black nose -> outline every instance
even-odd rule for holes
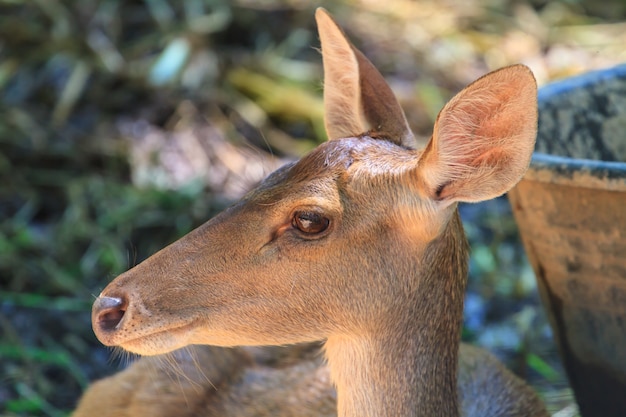
[[[92,312],[93,323],[98,326],[100,330],[107,332],[115,329],[122,319],[126,310],[127,302],[122,298],[101,296],[96,299],[93,305]]]

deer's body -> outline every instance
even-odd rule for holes
[[[337,417],[336,392],[331,382],[329,370],[320,356],[308,348],[303,352],[300,346],[250,352],[246,349],[209,346],[191,346],[166,357],[144,357],[121,372],[92,384],[82,398],[72,417],[333,417]],[[463,416],[502,416],[511,417],[544,416],[543,406],[531,388],[505,368],[496,358],[484,350],[461,343],[459,359],[458,396]]]
[[[93,384],[85,394],[73,416],[78,417],[286,417],[325,417],[336,416],[336,395],[331,383],[328,368],[322,365],[321,357],[314,357],[308,353],[303,357],[282,358],[277,360],[272,356],[275,352],[262,352],[266,357],[238,348],[233,349],[210,346],[194,346],[177,352],[170,357],[144,357],[123,371]]]
[[[474,202],[497,197],[515,185],[528,167],[536,133],[536,85],[529,69],[517,65],[487,75],[463,90],[440,112],[432,138],[424,150],[417,149],[401,108],[380,74],[364,56],[351,45],[330,17],[320,9],[317,14],[325,72],[326,128],[331,139],[294,164],[281,168],[231,208],[114,280],[93,305],[93,327],[101,342],[146,355],[164,353],[190,344],[229,345],[276,345],[323,340],[330,376],[337,388],[337,412],[340,417],[377,416],[542,416],[547,414],[534,394],[488,356],[470,348],[459,349],[468,249],[456,206],[459,201]]]

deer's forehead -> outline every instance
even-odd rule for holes
[[[255,199],[268,203],[275,203],[281,200],[314,197],[338,199],[339,194],[349,194],[350,189],[356,188],[361,195],[365,185],[374,188],[379,184],[389,187],[393,181],[379,181],[385,178],[391,179],[397,177],[408,169],[415,166],[419,157],[419,152],[403,148],[386,140],[367,137],[356,137],[334,140],[322,144],[298,161],[284,166],[268,176],[253,194]],[[370,193],[376,193],[373,188]]]
[[[334,140],[323,144],[304,157],[289,170],[289,177],[297,181],[304,181],[321,177],[338,178],[348,181],[361,178],[367,179],[376,176],[393,176],[415,167],[422,152],[402,147],[388,140],[363,136]]]

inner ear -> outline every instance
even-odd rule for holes
[[[382,76],[369,60],[351,44],[343,32],[324,9],[319,8],[316,13],[316,17],[322,48],[324,72],[325,125],[329,139],[334,139],[358,136],[364,133],[370,133],[374,136],[388,139],[399,145],[415,148],[414,137],[408,126],[404,113],[390,88]]]
[[[528,167],[534,146],[537,128],[537,89],[534,77],[528,68],[522,65],[516,65],[493,72],[472,83],[451,100],[440,113],[436,122],[433,135],[420,160],[420,173],[432,198],[450,203],[456,201],[474,202],[494,198],[506,192],[518,182]]]

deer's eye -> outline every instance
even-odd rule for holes
[[[292,226],[302,232],[308,235],[315,235],[324,232],[328,227],[330,223],[330,220],[321,214],[314,211],[298,211],[294,213],[292,221]]]

